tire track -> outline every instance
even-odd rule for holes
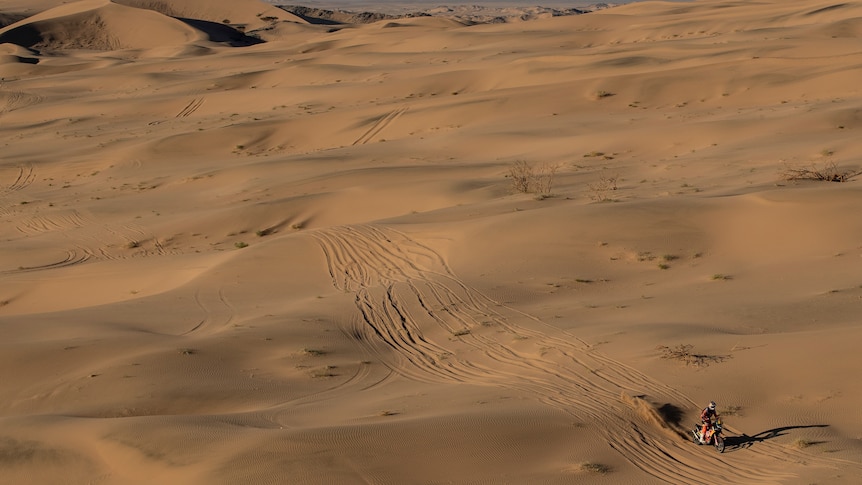
[[[27,235],[33,235],[47,232],[60,231],[67,231],[85,227],[88,224],[78,211],[73,210],[67,213],[63,213],[48,215],[38,215],[22,222],[15,228],[20,232]]]
[[[364,133],[352,143],[352,146],[366,144],[369,142],[410,108],[406,107],[403,107],[394,110],[388,113],[378,120]]]
[[[18,175],[15,181],[10,184],[7,188],[7,192],[19,191],[29,186],[34,182],[36,177],[34,168],[32,164],[29,164],[18,167]]]
[[[44,99],[44,97],[23,92],[0,92],[0,113],[9,112],[39,103]]]
[[[770,443],[761,443],[746,456],[735,455],[730,463],[725,455],[706,453],[690,444],[684,424],[677,426],[662,419],[655,406],[669,404],[687,410],[698,406],[684,394],[596,351],[589,344],[534,317],[495,301],[458,280],[440,255],[399,232],[377,226],[348,226],[323,230],[313,233],[324,252],[333,286],[354,296],[361,317],[343,330],[397,374],[425,382],[463,382],[515,389],[537,396],[540,401],[597,425],[606,442],[639,469],[667,483],[701,483],[708,477],[731,483],[776,483],[793,478],[780,467],[803,460],[829,466],[830,460],[786,450]],[[775,467],[769,471],[763,467],[764,457],[775,461]]]
[[[0,275],[25,273],[55,269],[73,266],[87,261],[94,256],[91,251],[82,248],[67,250],[66,257],[61,260],[42,265],[32,266],[21,266],[16,269],[0,271]]]
[[[197,111],[204,102],[204,98],[194,98],[181,110],[175,116],[176,118],[187,117]]]
[[[32,164],[19,165],[15,168],[17,172],[13,181],[7,184],[0,186],[0,215],[9,215],[17,212],[13,204],[4,199],[13,193],[24,189],[29,186],[34,182],[36,177],[35,173],[35,169]]]
[[[224,288],[220,287],[215,291],[198,289],[194,295],[195,304],[200,308],[203,314],[200,320],[191,328],[180,335],[186,336],[197,333],[203,330],[217,330],[228,326],[233,320],[236,314],[233,306],[229,303],[224,294]]]
[[[54,210],[21,220],[15,227],[18,232],[27,236],[37,236],[44,233],[58,232],[78,247],[93,248],[88,250],[92,257],[101,260],[110,261],[142,256],[163,256],[181,253],[165,247],[165,242],[143,227],[132,223],[115,224],[102,222],[77,210]],[[152,241],[152,248],[146,249],[140,244],[145,241]],[[128,249],[140,248],[130,255]]]

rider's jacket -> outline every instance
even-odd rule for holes
[[[707,407],[702,410],[701,415],[701,419],[704,423],[711,422],[713,417],[717,418],[718,416],[717,410]]]

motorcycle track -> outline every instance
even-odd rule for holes
[[[409,109],[408,107],[404,107],[393,110],[377,120],[374,123],[370,128],[353,142],[352,145],[359,145],[368,143],[377,135]]]
[[[691,444],[685,423],[668,423],[656,409],[666,403],[682,409],[698,408],[692,400],[676,390],[596,351],[581,339],[515,309],[495,301],[459,280],[438,253],[399,232],[382,226],[363,225],[330,228],[313,233],[325,256],[334,287],[354,295],[359,317],[344,325],[343,331],[395,373],[418,381],[497,386],[524,392],[587,423],[594,424],[607,444],[644,472],[665,483],[702,483],[704,475],[726,483],[783,483],[794,476],[781,470],[788,463],[819,461],[817,457],[795,453],[767,442],[732,457],[711,453]]]

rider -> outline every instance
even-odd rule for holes
[[[716,404],[714,401],[710,401],[709,405],[701,411],[701,419],[703,423],[700,439],[701,443],[706,443],[708,439],[707,433],[712,426],[714,417],[716,421],[720,418],[716,409]]]

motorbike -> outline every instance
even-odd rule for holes
[[[721,420],[717,420],[713,425],[711,431],[707,430],[708,437],[705,441],[701,442],[701,436],[702,424],[696,424],[693,430],[691,431],[693,440],[696,444],[701,445],[699,444],[713,445],[719,453],[723,453],[725,449],[725,444],[724,439],[721,433],[723,428]]]

